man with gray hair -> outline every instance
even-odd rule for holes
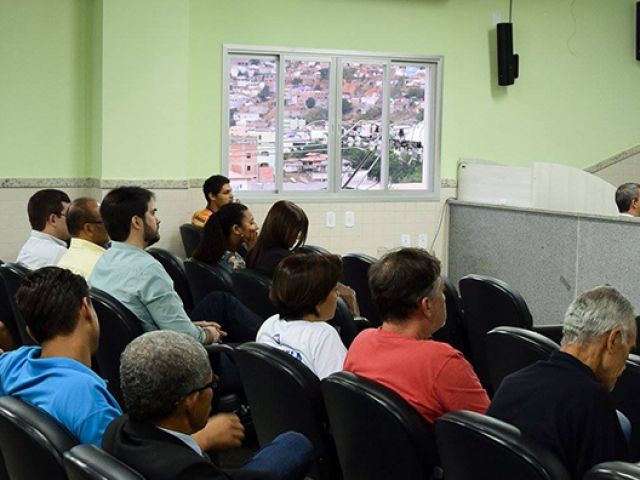
[[[615,199],[620,216],[635,217],[640,217],[640,184],[631,182],[620,185],[616,190]]]
[[[629,456],[628,445],[610,392],[624,369],[627,357],[636,340],[636,324],[632,304],[619,292],[610,286],[601,286],[585,292],[573,301],[565,314],[561,347],[546,361],[540,361],[507,377],[499,386],[487,414],[512,424],[526,434],[552,450],[564,464],[574,479],[582,479],[585,472],[598,463],[616,460],[627,460]]]
[[[289,432],[282,434],[260,451],[239,470],[232,473],[224,471],[212,463],[202,451],[191,435],[201,430],[207,423],[212,399],[217,387],[217,378],[211,369],[206,350],[195,340],[187,335],[171,331],[153,331],[140,336],[128,345],[122,355],[120,368],[121,386],[127,413],[110,424],[103,438],[104,449],[148,478],[157,480],[181,479],[200,480],[266,478],[293,480],[305,478],[314,451],[308,439],[299,433]]]

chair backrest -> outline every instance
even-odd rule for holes
[[[79,443],[68,430],[54,419],[41,410],[13,397],[0,397],[0,446],[10,480],[30,480],[37,479],[58,480],[66,480],[63,464],[63,453]]]
[[[100,327],[100,337],[98,350],[94,356],[101,376],[107,380],[108,389],[124,409],[124,404],[120,388],[119,368],[120,364],[120,356],[126,346],[134,339],[143,333],[140,320],[128,309],[115,298],[103,291],[94,288],[90,289],[90,297],[97,314]]]
[[[144,480],[144,477],[128,466],[95,445],[77,445],[64,454],[64,467],[69,480]]]
[[[12,337],[16,346],[25,345],[35,345],[36,343],[27,332],[25,323],[21,315],[18,310],[16,302],[16,293],[21,284],[23,278],[31,271],[19,263],[7,263],[0,266],[0,320],[4,323]]]
[[[203,262],[192,260],[185,260],[184,266],[188,283],[192,294],[194,305],[198,305],[207,295],[214,291],[220,291],[234,294],[233,288],[233,284],[230,273],[222,267],[217,265],[211,265]]]
[[[469,349],[465,341],[466,339],[464,329],[462,303],[458,292],[454,284],[446,277],[442,276],[444,284],[444,289],[447,317],[445,325],[433,334],[433,339],[438,341],[447,343],[466,355]]]
[[[591,468],[584,476],[584,480],[640,480],[640,464],[617,461],[612,461],[599,464]]]
[[[239,346],[235,351],[235,358],[249,403],[259,443],[264,446],[278,435],[287,431],[294,431],[304,434],[313,444],[316,457],[316,467],[323,479],[339,478],[335,448],[332,440],[327,433],[327,420],[318,377],[301,362],[290,355],[267,345],[250,342]]]
[[[355,290],[361,314],[368,319],[372,327],[376,327],[381,325],[381,321],[379,313],[373,303],[371,293],[368,282],[368,273],[369,269],[377,260],[373,257],[365,254],[357,253],[347,253],[342,257],[343,269],[344,283]]]
[[[234,271],[231,275],[233,285],[233,289],[238,299],[248,308],[262,318],[265,319],[277,313],[276,307],[272,303],[269,298],[269,293],[271,286],[271,279],[260,273],[254,270],[248,269],[240,269]]]
[[[570,475],[554,454],[541,445],[525,436],[515,427],[499,420],[473,412],[463,410],[446,414],[435,422],[435,433],[445,478],[449,480],[465,480],[473,478],[479,480],[570,480]]]
[[[296,249],[296,253],[314,253],[324,255],[328,255],[332,252],[330,252],[326,249],[320,246],[306,244],[301,246]]]
[[[539,361],[548,359],[553,352],[560,346],[545,336],[533,331],[516,327],[497,327],[486,333],[487,364],[489,371],[490,383],[494,392],[498,389],[499,385],[506,376]]]
[[[433,430],[414,408],[395,392],[373,381],[359,377],[349,372],[338,372],[322,380],[322,391],[344,478],[349,479],[388,480],[386,479],[420,480],[429,479],[434,468],[439,463]]]
[[[202,237],[203,233],[203,228],[193,225],[189,223],[185,223],[179,227],[182,241],[185,252],[185,258],[190,258],[195,250],[198,246]]]
[[[631,423],[631,427],[630,449],[633,461],[640,461],[640,404],[637,399],[640,398],[640,359],[635,355],[631,355],[626,364],[626,368],[618,379],[614,388],[612,394],[616,408],[620,411],[628,418]]]
[[[469,360],[473,366],[480,380],[486,387],[490,387],[490,382],[486,356],[485,336],[488,331],[499,326],[514,326],[528,329],[532,329],[532,318],[524,299],[506,283],[494,278],[477,275],[467,275],[460,280],[459,284],[464,314],[464,325],[469,347]]]
[[[172,279],[174,284],[174,288],[180,297],[187,313],[192,312],[194,305],[193,300],[189,284],[187,279],[184,265],[182,260],[177,256],[166,250],[154,247],[147,250],[155,259],[161,263],[165,270]]]

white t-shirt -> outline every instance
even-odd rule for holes
[[[47,266],[56,266],[61,258],[67,250],[67,246],[64,241],[43,232],[32,230],[30,236],[19,252],[18,256],[16,261],[23,264],[33,270]]]
[[[309,368],[321,379],[343,369],[343,364],[347,351],[336,330],[325,322],[312,322],[303,320],[289,321],[281,320],[277,314],[265,320],[258,332],[256,341],[273,346],[291,355],[299,360]]]

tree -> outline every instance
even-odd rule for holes
[[[262,102],[266,101],[270,95],[270,89],[268,85],[265,85],[259,93],[258,96]]]
[[[305,115],[304,118],[307,123],[310,123],[315,121],[324,120],[328,120],[328,113],[327,109],[320,107],[315,107],[308,110]]]
[[[320,70],[320,78],[323,80],[327,80],[329,77],[329,68],[323,68],[321,69]]]
[[[348,101],[349,100],[343,98],[342,101],[342,112],[343,114],[347,114],[351,112],[353,109],[352,103]]]
[[[312,97],[308,97],[305,102],[306,107],[309,109],[311,109],[315,107],[316,103],[315,99]]]

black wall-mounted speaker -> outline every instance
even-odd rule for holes
[[[636,59],[640,61],[640,1],[636,3]]]
[[[512,23],[497,23],[497,46],[498,68],[498,84],[502,86],[512,85],[519,74],[519,56],[513,53],[513,27]]]

